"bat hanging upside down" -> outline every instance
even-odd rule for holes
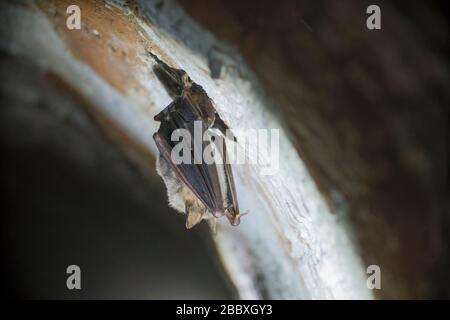
[[[167,107],[153,118],[161,124],[158,130],[153,136],[160,153],[156,165],[158,173],[164,180],[168,192],[169,204],[175,209],[186,214],[186,227],[191,228],[203,219],[207,219],[214,231],[217,219],[225,214],[232,225],[238,225],[240,221],[240,215],[231,166],[227,160],[227,156],[225,136],[231,137],[233,141],[237,141],[228,127],[217,114],[211,100],[201,86],[193,82],[184,70],[172,68],[151,53],[156,62],[153,68],[155,73],[173,100]],[[192,139],[188,139],[183,135],[178,141],[172,141],[172,134],[179,129],[184,129]],[[182,159],[189,159],[192,161],[174,161],[173,152],[180,146],[185,147],[180,154]],[[204,161],[204,150],[210,148],[212,161]],[[202,139],[196,139],[196,130],[200,131]]]

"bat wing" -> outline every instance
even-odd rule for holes
[[[213,215],[218,216],[223,215],[225,208],[224,194],[228,192],[223,190],[224,187],[219,176],[220,165],[213,164],[208,164],[203,161],[203,150],[209,143],[202,139],[198,141],[194,139],[194,125],[193,120],[199,120],[196,115],[190,112],[190,108],[182,105],[189,102],[180,97],[167,107],[171,110],[161,123],[159,130],[153,136],[159,150],[164,158],[170,165],[179,179],[186,185],[209,210]],[[191,163],[175,163],[172,158],[172,151],[175,145],[181,142],[175,142],[171,141],[172,133],[177,129],[187,129],[191,136],[190,155]],[[207,128],[206,124],[202,123],[202,135]],[[202,160],[200,164],[194,163],[195,157]]]

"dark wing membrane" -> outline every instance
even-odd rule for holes
[[[197,173],[195,168],[193,167],[189,170],[185,170],[188,168],[182,168],[182,165],[178,165],[173,162],[171,156],[172,148],[167,142],[166,137],[161,134],[157,132],[153,137],[159,150],[161,154],[164,158],[170,165],[179,179],[208,207],[209,209],[209,193],[204,183],[201,179],[201,176]]]
[[[204,181],[210,197],[210,203],[206,205],[211,209],[211,213],[217,217],[223,215],[225,210],[224,204],[222,188],[224,187],[220,182],[219,176],[219,172],[221,164],[211,163],[213,164],[207,164],[203,159],[203,152],[210,143],[210,141],[204,141],[202,139],[197,141],[195,140],[192,141],[192,154],[193,158],[197,152],[197,157],[202,160],[202,164],[194,164],[198,172]],[[206,123],[203,123],[202,128],[202,137],[207,128]],[[194,129],[193,125],[189,124],[190,130],[192,133]]]
[[[193,114],[188,102],[181,97],[171,104],[171,111],[166,118],[162,121],[159,129],[154,138],[159,150],[165,159],[171,166],[174,171],[179,178],[205,205],[213,214],[223,214],[224,210],[224,203],[218,176],[217,168],[215,164],[206,164],[203,160],[203,150],[209,143],[202,140],[195,141],[194,136],[194,124],[193,120],[198,119],[195,114]],[[172,160],[171,153],[173,148],[178,142],[171,141],[172,132],[177,129],[184,129],[188,130],[191,136],[191,163],[185,163],[177,164]],[[198,164],[194,164],[195,152],[197,153],[197,157],[202,163]],[[201,130],[202,136],[207,127],[202,121],[202,125]]]

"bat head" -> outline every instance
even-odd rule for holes
[[[164,86],[169,95],[173,98],[180,96],[182,92],[185,85],[187,75],[185,71],[183,70],[171,68],[166,68],[159,64],[158,64],[153,67],[153,69],[157,77]]]

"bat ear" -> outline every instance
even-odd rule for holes
[[[194,204],[190,204],[186,201],[186,217],[187,215],[186,222],[186,229],[190,229],[201,221],[204,213],[204,210],[198,206]]]

